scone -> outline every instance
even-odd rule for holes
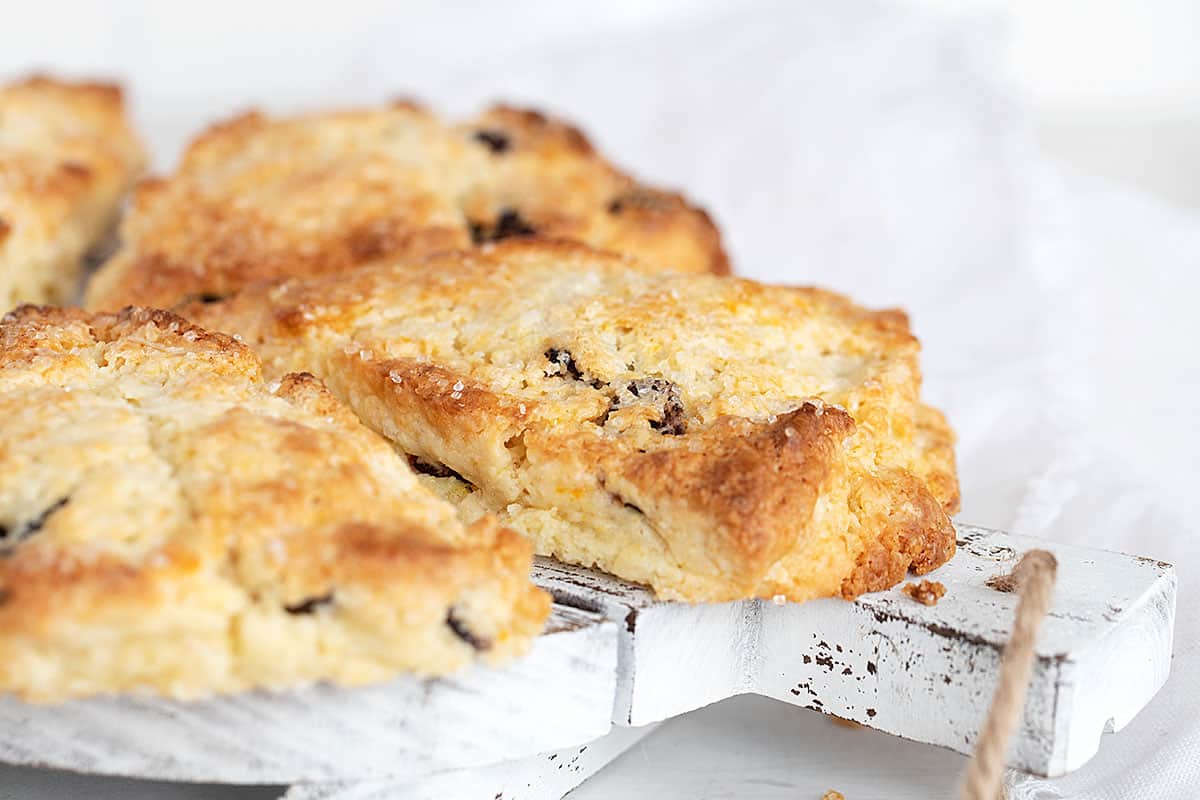
[[[144,163],[145,154],[125,115],[121,92],[117,87],[99,84],[64,83],[40,77],[0,88],[0,315],[20,302],[65,303],[76,294],[86,256],[108,239],[114,228],[123,198]]]
[[[499,107],[463,124],[452,124],[409,102],[374,111],[327,113],[279,120],[252,113],[213,127],[191,144],[174,176],[141,184],[123,230],[123,249],[95,277],[88,294],[89,307],[112,310],[131,303],[167,307],[187,299],[214,300],[259,279],[336,273],[371,262],[409,258],[532,233],[545,237],[573,239],[638,257],[643,267],[721,273],[729,269],[716,228],[706,214],[675,194],[643,186],[608,163],[576,128],[538,113]]]
[[[210,326],[236,333],[259,351],[270,374],[312,369],[373,428],[383,434],[459,501],[468,518],[490,511],[534,541],[537,551],[648,585],[664,597],[706,602],[782,595],[796,601],[825,596],[854,597],[937,567],[953,554],[956,540],[947,514],[958,506],[951,433],[941,415],[919,401],[918,345],[901,311],[869,312],[832,293],[711,276],[630,271],[623,259],[571,244],[529,241],[431,257],[420,265],[401,263],[363,268],[350,274],[250,288],[227,301],[185,308]]]
[[[487,518],[465,528],[450,505],[431,494],[385,440],[368,430],[311,375],[293,374],[267,385],[251,350],[225,335],[209,333],[165,312],[132,308],[115,315],[89,315],[81,311],[23,305],[0,321],[0,688],[39,702],[139,689],[185,698],[257,687],[283,688],[323,680],[352,685],[385,679],[405,670],[431,676],[458,669],[479,656],[501,660],[524,650],[548,616],[549,598],[529,582],[530,544]]]

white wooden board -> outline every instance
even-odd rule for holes
[[[102,699],[44,708],[0,698],[0,761],[146,778],[234,783],[408,782],[578,745],[607,733],[611,724],[644,726],[740,693],[753,693],[837,715],[914,740],[968,752],[986,712],[1016,598],[985,586],[987,578],[1009,572],[1023,550],[1045,546],[1059,557],[1059,578],[1052,609],[1041,634],[1025,717],[1013,749],[1011,765],[1038,774],[1057,775],[1079,767],[1095,753],[1102,732],[1123,728],[1165,681],[1170,664],[1176,581],[1171,565],[1130,556],[1054,544],[961,525],[959,555],[930,578],[944,582],[948,592],[938,605],[926,608],[894,589],[849,602],[830,600],[789,606],[760,601],[695,606],[655,601],[648,592],[592,571],[540,559],[534,577],[556,596],[555,623],[528,657],[502,670],[477,669],[448,681],[403,680],[353,691],[323,687],[287,694],[254,693],[200,703],[175,703],[149,699]]]
[[[518,760],[475,769],[451,771],[410,782],[369,782],[292,786],[282,800],[456,800],[557,800],[582,783],[658,727],[651,725],[640,728],[618,727],[603,737],[578,747],[571,747]]]
[[[987,578],[1010,572],[1022,552],[1038,546],[1055,552],[1060,564],[1052,608],[1041,632],[1025,714],[1010,757],[1010,766],[1041,775],[1059,775],[1079,767],[1096,753],[1102,732],[1120,730],[1150,699],[1166,679],[1170,665],[1176,589],[1175,570],[1168,564],[1116,553],[1067,546],[959,524],[959,552],[948,564],[925,578],[944,582],[948,593],[936,606],[922,606],[897,589],[865,596],[853,604],[831,599],[787,606],[760,601],[701,606],[656,602],[647,591],[617,582],[602,574],[545,560],[538,563],[537,578],[560,602],[598,611],[623,622],[615,723],[637,725],[663,720],[739,693],[754,693],[842,717],[913,740],[969,753],[991,702],[1000,654],[1012,621],[1016,597],[985,586]]]
[[[292,693],[255,692],[191,704],[148,698],[104,698],[50,706],[27,705],[10,697],[0,698],[0,761],[99,774],[210,783],[283,784],[354,779],[412,779],[443,771],[515,759],[592,740],[609,732],[616,671],[616,626],[596,615],[570,608],[556,608],[547,633],[538,639],[528,657],[501,669],[475,668],[449,679],[425,680],[409,677],[358,690],[319,686]]]

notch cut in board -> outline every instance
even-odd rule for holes
[[[1149,700],[1165,680],[1170,661],[1176,583],[1173,567],[1161,562],[1099,550],[1053,545],[1031,538],[959,524],[959,552],[951,562],[925,578],[946,584],[947,593],[935,606],[922,606],[899,588],[862,597],[855,603],[831,600],[781,606],[761,601],[696,606],[656,601],[651,593],[597,572],[542,559],[535,565],[534,580],[554,594],[558,603],[596,612],[620,624],[620,661],[613,721],[619,725],[648,725],[737,694],[754,693],[849,719],[914,740],[970,753],[994,691],[999,660],[1014,615],[1016,596],[988,587],[991,578],[1008,574],[1024,552],[1035,547],[1053,550],[1060,562],[1054,600],[1040,636],[1025,716],[1013,746],[1010,764],[1033,773],[1057,775],[1082,766],[1096,751],[1102,731],[1122,728]],[[294,788],[295,797],[354,800],[404,794],[415,787],[393,783]],[[552,797],[558,785],[534,779],[516,797]],[[527,766],[517,761],[503,769],[519,771]],[[484,778],[492,774],[486,769],[470,773]]]
[[[1049,549],[1059,560],[1053,603],[1040,633],[1024,715],[1010,753],[1010,766],[1038,775],[1057,776],[1079,768],[1097,752],[1102,732],[1121,730],[1164,684],[1170,667],[1177,581],[1172,565],[1140,557],[1066,545],[959,524],[957,556],[925,578],[945,584],[947,594],[934,606],[921,605],[898,588],[863,596],[853,603],[830,599],[783,605],[761,600],[698,606],[655,601],[650,593],[596,572],[539,559],[534,579],[554,594],[556,602],[594,611],[620,623],[620,660],[614,720],[618,724],[638,726],[666,719],[737,694],[754,693],[848,719],[906,738],[970,754],[994,693],[1001,654],[1014,616],[1017,595],[990,588],[988,579],[1009,573],[1023,552],[1035,548]]]

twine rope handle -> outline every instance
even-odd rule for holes
[[[1019,596],[1012,633],[1003,651],[997,686],[989,713],[976,744],[975,752],[963,775],[960,794],[961,800],[996,800],[1001,797],[1003,772],[1011,739],[1021,716],[1032,671],[1037,633],[1048,610],[1056,577],[1057,561],[1052,554],[1044,550],[1029,550],[1013,570],[1012,577]]]

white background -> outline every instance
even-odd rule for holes
[[[910,310],[925,346],[927,392],[959,429],[965,521],[1149,555],[1177,563],[1183,592],[1174,673],[1163,695],[1082,772],[1055,783],[1021,782],[1015,798],[1193,798],[1200,795],[1200,627],[1193,615],[1199,437],[1196,419],[1200,219],[1181,207],[1200,204],[1200,47],[1200,4],[1175,0],[1140,4],[1108,2],[737,3],[467,4],[131,2],[43,3],[4,13],[0,27],[0,76],[42,67],[69,74],[109,74],[125,81],[162,169],[199,126],[252,104],[283,111],[415,94],[442,109],[462,114],[500,97],[556,110],[579,121],[611,157],[652,181],[683,188],[715,212],[740,272],[767,280],[828,284],[873,304],[901,304]],[[961,758],[758,700],[734,700],[667,724],[573,797],[814,798],[835,787],[850,799],[950,797]],[[271,797],[272,791],[137,785],[0,770],[0,796]]]

